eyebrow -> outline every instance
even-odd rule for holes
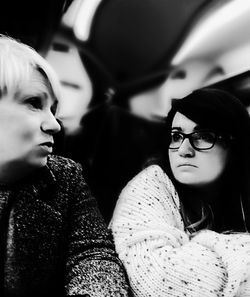
[[[178,127],[171,127],[171,130],[175,130],[182,131],[182,128]]]
[[[28,90],[24,89],[19,89],[15,92],[14,96],[18,98],[19,97],[27,97],[38,96],[36,97],[40,96],[44,98],[44,99],[48,99],[48,95],[50,95],[51,94],[47,91],[44,91],[40,89],[36,89],[31,87],[32,88],[26,89]]]

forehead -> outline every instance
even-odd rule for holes
[[[198,126],[197,123],[196,123],[188,118],[186,116],[179,112],[177,112],[174,117],[172,123],[172,128],[176,127],[177,128],[182,128],[184,130],[191,130]]]
[[[48,81],[38,70],[34,69],[31,73],[30,76],[21,83],[20,84],[16,93],[17,94],[35,94],[44,93],[48,94],[51,93],[51,89],[49,85]]]

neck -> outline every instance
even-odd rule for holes
[[[220,183],[216,182],[218,183],[212,183],[207,185],[197,186],[190,186],[180,185],[181,193],[181,195],[183,195],[185,199],[190,200],[193,202],[197,200],[201,200],[210,204],[213,204],[214,202],[218,202],[219,197],[221,193],[221,187]]]
[[[0,164],[0,184],[5,185],[9,185],[14,184],[18,182],[27,176],[30,172],[30,170],[29,169],[25,169],[21,164],[16,164],[16,162],[12,162],[14,163],[2,164]]]
[[[221,192],[221,188],[218,183],[214,183],[205,186],[194,188],[190,188],[190,195],[192,192],[192,196],[196,199],[201,200],[211,205],[218,203],[218,201],[220,197]]]
[[[218,211],[220,211],[221,191],[219,184],[212,184],[201,187],[189,187],[181,185],[179,193],[184,208],[183,210],[186,215],[192,220],[190,221],[194,221],[200,220],[203,208],[205,207],[206,209],[210,208],[215,216]]]

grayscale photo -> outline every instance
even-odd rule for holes
[[[97,297],[250,297],[250,1],[244,0],[69,0],[17,1],[2,0],[0,14],[0,297],[64,297],[68,296]]]

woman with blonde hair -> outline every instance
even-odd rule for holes
[[[9,37],[1,35],[0,40],[0,197],[0,296],[63,296],[70,295],[93,296],[128,296],[128,287],[123,267],[114,250],[111,236],[97,207],[97,203],[91,194],[82,176],[82,168],[72,160],[52,155],[55,134],[60,131],[60,126],[56,119],[57,104],[60,99],[60,86],[56,74],[47,62],[32,48]]]

